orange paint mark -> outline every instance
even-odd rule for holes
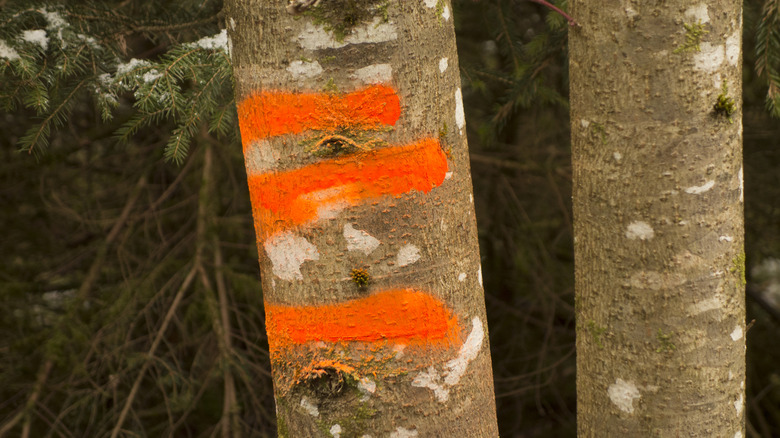
[[[448,168],[447,159],[437,140],[428,138],[409,145],[389,147],[371,151],[354,156],[341,157],[320,162],[298,169],[282,172],[270,172],[258,175],[250,175],[248,179],[258,238],[262,242],[271,235],[328,216],[330,212],[356,205],[365,200],[386,195],[399,195],[413,190],[427,192],[443,183]]]
[[[318,130],[333,131],[340,127],[347,127],[352,130],[364,130],[377,129],[382,125],[393,126],[401,114],[400,100],[395,91],[390,87],[382,85],[375,85],[351,93],[339,95],[331,93],[295,93],[275,91],[268,91],[252,94],[238,105],[238,115],[242,141],[245,149],[252,141],[278,135],[302,132],[306,130]]]
[[[378,343],[392,342],[415,345],[447,347],[459,342],[460,328],[457,319],[442,301],[426,293],[410,289],[384,291],[364,298],[337,304],[298,307],[265,303],[266,325],[271,353],[277,353],[283,349],[310,342],[355,342]]]

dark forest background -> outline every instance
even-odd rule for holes
[[[228,379],[234,382],[236,403],[230,420],[241,426],[241,436],[275,436],[275,418],[255,242],[244,165],[235,120],[229,65],[218,51],[192,50],[188,43],[220,32],[220,0],[27,2],[0,0],[0,39],[11,41],[26,29],[47,28],[53,36],[46,50],[21,43],[15,47],[22,59],[14,68],[0,58],[0,231],[0,436],[63,437],[106,437],[121,418],[128,436],[218,436]],[[501,437],[575,437],[575,339],[566,20],[531,2],[500,0],[453,0],[464,93]],[[744,122],[746,249],[748,272],[748,351],[747,408],[749,437],[780,436],[780,219],[780,122],[770,114],[778,111],[777,100],[766,102],[767,91],[778,93],[780,61],[780,2],[751,0],[745,3],[744,65],[744,106],[737,109]],[[162,72],[171,90],[167,101],[130,76],[107,84],[104,74],[132,58],[149,60],[137,73]],[[54,24],[42,11],[59,14],[67,24]],[[226,314],[231,329],[225,342]]]

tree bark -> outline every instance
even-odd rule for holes
[[[226,2],[226,16],[235,74],[238,112],[257,235],[280,436],[402,437],[421,436],[497,436],[491,368],[459,73],[449,1],[400,2],[339,0],[295,1],[234,0]]]
[[[570,71],[576,289],[578,374],[578,436],[661,436],[742,437],[744,433],[745,335],[741,93],[741,1],[723,0],[695,3],[680,1],[648,2],[578,0],[571,2],[571,13],[582,27],[570,30]]]

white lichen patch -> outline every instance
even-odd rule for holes
[[[465,281],[467,277],[467,274],[465,273],[460,273],[458,277],[458,281],[461,282]]]
[[[352,224],[344,224],[343,235],[347,243],[347,249],[350,251],[360,251],[367,255],[369,254],[380,245],[380,241],[369,234],[366,231],[355,229]]]
[[[420,260],[420,249],[410,243],[409,243],[401,247],[402,248],[398,250],[398,254],[395,259],[396,265],[401,266],[407,266]]]
[[[475,359],[481,350],[485,335],[483,325],[481,321],[477,316],[472,319],[472,330],[455,358],[447,362],[442,373],[438,372],[435,367],[431,366],[425,371],[420,372],[413,381],[411,386],[427,388],[433,391],[436,398],[439,402],[447,402],[449,395],[449,388],[457,385],[465,373],[469,363]]]
[[[18,52],[7,44],[4,40],[0,40],[0,58],[4,58],[9,61],[13,61],[20,58]]]
[[[426,7],[430,8],[434,8],[437,4],[439,0],[424,0],[424,3]]]
[[[340,212],[352,205],[350,202],[344,199],[344,194],[351,189],[349,185],[344,185],[318,190],[301,195],[299,199],[306,202],[311,202],[317,204],[317,210],[318,220],[331,219],[336,218]]]
[[[637,239],[642,240],[651,240],[654,236],[654,231],[652,227],[647,223],[643,221],[634,221],[628,225],[625,235],[628,239],[633,240]]]
[[[737,431],[734,435],[734,438],[743,438],[743,435],[741,431]]]
[[[613,404],[614,404],[622,411],[630,414],[634,412],[633,401],[642,397],[636,385],[632,382],[627,382],[622,379],[617,378],[615,383],[610,385],[608,388],[608,395]]]
[[[305,261],[310,260],[314,261],[319,260],[319,254],[317,249],[314,245],[304,238],[285,231],[276,234],[268,238],[264,244],[265,250],[272,264],[272,270],[274,274],[281,279],[290,281],[298,279],[302,280],[301,266]]]
[[[737,341],[743,337],[743,330],[741,326],[737,325],[730,335],[730,336],[733,341]]]
[[[726,41],[725,51],[726,55],[726,59],[729,64],[733,66],[737,65],[739,58],[741,47],[741,36],[739,32],[735,32],[735,33],[728,37]]]
[[[731,236],[727,235],[723,235],[719,237],[719,241],[722,242],[732,242],[734,238]]]
[[[744,201],[744,181],[743,168],[740,168],[739,172],[738,173],[739,186],[740,194],[740,202],[743,203]]]
[[[276,152],[266,140],[252,141],[245,151],[245,164],[247,173],[249,176],[261,174],[273,169],[280,158],[279,154]]]
[[[719,294],[704,300],[702,300],[688,307],[688,311],[691,316],[695,316],[700,314],[706,312],[714,310],[721,310],[725,304],[723,297]]]
[[[226,29],[222,29],[220,33],[212,36],[204,37],[195,42],[194,42],[189,45],[209,50],[221,50],[229,54],[231,53],[230,48],[230,44]]]
[[[440,73],[444,73],[447,70],[448,66],[448,58],[446,57],[439,59],[439,69]]]
[[[451,16],[450,9],[448,5],[445,5],[443,8],[442,13],[442,17],[443,17],[445,21],[448,21],[449,20]]]
[[[363,395],[361,398],[361,401],[366,401],[369,399],[370,395],[375,393],[376,389],[376,383],[372,380],[368,378],[364,377],[359,380],[357,385],[359,390]]]
[[[455,92],[455,118],[457,126],[461,131],[465,126],[465,117],[463,101],[462,94],[460,86]]]
[[[334,424],[329,430],[330,434],[335,438],[340,438],[342,431],[342,427],[338,424]]]
[[[444,179],[447,180],[451,179],[453,175],[453,172],[449,171],[451,172],[446,172],[445,175]]]
[[[416,387],[425,388],[432,390],[437,400],[442,403],[447,401],[449,396],[449,390],[441,381],[441,374],[431,365],[426,371],[422,371],[412,380],[412,386]]]
[[[616,151],[614,152],[613,153],[613,158],[616,162],[620,162],[621,161],[623,156],[622,155],[620,152]]]
[[[581,126],[586,129],[589,127],[590,123],[591,122],[585,119],[581,119],[580,122]]]
[[[481,265],[478,271],[478,282],[480,286],[483,286],[483,282],[482,271]]]
[[[715,180],[709,180],[704,184],[700,186],[693,186],[689,187],[684,190],[687,193],[696,195],[704,193],[708,191],[713,188],[715,184]]]
[[[302,48],[308,50],[316,50],[338,48],[344,47],[351,44],[372,43],[378,43],[395,40],[399,37],[395,25],[391,22],[383,22],[380,17],[375,17],[372,22],[354,28],[351,34],[347,36],[343,41],[338,41],[329,33],[320,26],[316,26],[310,22],[306,23],[302,31],[293,40]]]
[[[397,427],[395,431],[390,433],[389,438],[411,438],[419,436],[417,430],[413,429],[408,429],[401,427]]]
[[[421,257],[419,248],[412,244],[407,244],[400,248],[396,258],[396,264],[401,267],[409,265],[414,263],[418,261]]]
[[[48,47],[49,38],[48,37],[45,30],[41,29],[34,30],[26,30],[22,32],[21,39],[29,43],[35,44],[41,47],[41,49],[45,51]]]
[[[393,73],[391,64],[373,64],[354,71],[350,76],[350,78],[357,80],[365,84],[369,84],[386,83],[392,81],[392,73]]]
[[[469,363],[475,359],[481,350],[484,338],[484,331],[482,321],[477,317],[472,318],[472,330],[464,343],[460,349],[457,357],[446,364],[446,376],[443,382],[450,386],[456,385],[464,374]]]
[[[741,393],[738,398],[734,403],[734,405],[737,415],[740,416],[744,408],[744,397]]]
[[[231,17],[230,16],[229,23],[231,27],[231,30],[235,30],[236,28],[236,24],[235,20]]]
[[[713,45],[707,41],[700,44],[700,52],[694,53],[694,67],[698,70],[708,72],[715,72],[722,64],[725,58],[725,45]]]
[[[704,24],[710,22],[710,18],[708,12],[708,7],[706,3],[700,3],[687,9],[684,14],[686,18],[690,19],[692,22]]]
[[[308,398],[304,396],[300,402],[300,406],[310,415],[314,417],[319,417],[319,411],[317,405]]]
[[[317,60],[309,62],[298,60],[295,61],[292,61],[286,69],[295,79],[305,79],[317,77],[324,71]]]

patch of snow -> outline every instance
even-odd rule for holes
[[[3,40],[0,40],[0,58],[4,58],[9,61],[13,61],[20,58],[19,54]]]
[[[220,33],[212,36],[202,38],[195,42],[189,44],[192,46],[196,46],[208,50],[222,50],[229,54],[230,54],[230,46],[228,37],[226,29],[222,29]]]
[[[132,58],[127,63],[123,63],[118,65],[116,74],[117,76],[124,75],[131,71],[141,67],[145,67],[150,65],[149,61]]]
[[[23,40],[30,43],[39,45],[44,51],[48,48],[48,44],[49,40],[47,36],[46,31],[42,29],[37,29],[35,30],[25,30],[21,36]]]
[[[163,74],[158,72],[154,69],[151,69],[142,76],[143,81],[146,83],[152,82],[157,80],[158,79],[163,76]]]

